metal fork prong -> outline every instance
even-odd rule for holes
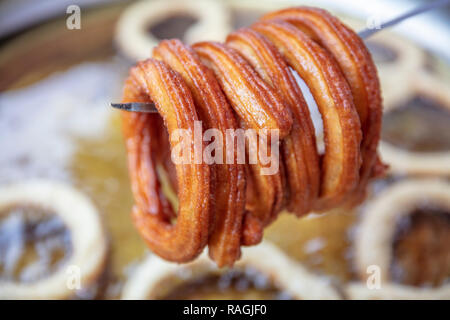
[[[112,107],[126,111],[135,112],[158,113],[156,112],[158,112],[154,104],[152,103],[143,103],[134,102],[130,103],[111,103]]]

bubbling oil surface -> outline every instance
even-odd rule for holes
[[[72,249],[70,233],[63,222],[57,215],[42,208],[20,205],[0,213],[0,280],[28,283],[36,281],[46,277],[55,271],[63,265],[71,255]]]
[[[185,282],[171,290],[169,294],[160,298],[171,300],[200,300],[204,299],[223,300],[244,300],[265,299],[269,300],[282,299],[291,299],[290,295],[273,285],[268,277],[248,267],[246,270],[229,270],[219,275],[207,275]]]
[[[394,237],[393,246],[393,261],[391,265],[391,273],[393,281],[414,286],[437,287],[450,280],[450,214],[442,209],[428,206],[423,208],[418,208],[408,216],[402,218],[397,224],[397,229]]]

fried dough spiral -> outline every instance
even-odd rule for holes
[[[170,261],[184,262],[194,259],[208,244],[210,257],[220,266],[231,266],[240,256],[240,245],[255,245],[261,241],[264,228],[274,220],[284,207],[299,216],[314,210],[320,211],[360,201],[370,178],[380,171],[381,166],[376,153],[381,127],[381,104],[380,91],[376,70],[369,53],[359,36],[323,10],[300,7],[268,14],[250,28],[241,29],[229,35],[225,43],[203,42],[188,46],[177,40],[164,40],[154,49],[153,58],[140,63],[131,70],[125,86],[123,102],[154,102],[160,115],[122,112],[132,188],[136,204],[133,210],[134,221],[150,248],[157,254]],[[169,158],[174,146],[171,134],[180,127],[194,133],[195,120],[202,120],[203,132],[214,127],[225,137],[228,129],[255,129],[259,136],[264,129],[277,129],[281,140],[279,170],[272,175],[261,175],[265,165],[259,160],[251,164],[239,164],[235,147],[232,164],[224,160],[227,154],[223,144],[222,162],[213,164],[191,162],[187,164],[172,164]],[[318,153],[313,125],[308,107],[293,74],[293,70],[305,81],[315,99],[324,124],[325,150],[323,155]],[[163,166],[169,174],[171,182],[179,197],[179,211],[174,213],[162,191],[156,166]],[[265,138],[270,152],[275,152],[269,138]],[[188,148],[195,154],[193,142]]]
[[[122,117],[132,184],[132,188],[136,204],[133,209],[133,218],[135,223],[148,245],[155,253],[168,260],[182,262],[190,261],[200,253],[208,241],[211,205],[210,186],[210,167],[206,164],[195,164],[193,160],[188,164],[182,164],[176,165],[176,173],[178,181],[178,196],[181,204],[176,224],[171,224],[170,220],[174,215],[170,206],[161,189],[156,170],[158,143],[157,139],[158,133],[153,131],[157,126],[156,122],[158,118],[154,115],[135,113],[123,113]],[[170,133],[179,128],[194,130],[194,121],[198,119],[194,103],[188,88],[178,73],[169,68],[166,64],[155,60],[146,60],[131,70],[131,74],[125,85],[123,101],[154,101]]]
[[[306,7],[298,7],[278,11],[264,16],[263,21],[278,19],[288,22],[303,32],[325,49],[333,56],[349,85],[353,98],[354,104],[359,116],[362,133],[361,151],[362,159],[360,174],[359,187],[355,189],[355,194],[352,201],[359,201],[363,196],[370,178],[381,173],[384,167],[377,155],[377,148],[380,137],[381,128],[382,106],[379,81],[375,65],[368,50],[360,37],[353,31],[342,23],[338,19],[322,9]]]

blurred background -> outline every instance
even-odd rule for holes
[[[0,299],[13,297],[104,299],[126,298],[125,292],[134,292],[136,282],[149,287],[137,298],[155,298],[150,292],[158,281],[147,284],[152,256],[132,225],[130,211],[133,202],[129,185],[125,154],[118,113],[109,107],[109,102],[120,101],[122,86],[128,70],[136,61],[150,56],[151,49],[162,38],[180,38],[189,43],[204,40],[223,40],[230,31],[250,24],[265,12],[297,5],[310,5],[327,9],[356,30],[373,26],[429,1],[376,0],[372,1],[232,0],[184,0],[112,1],[104,0],[64,1],[2,0],[0,5],[0,194],[12,186],[22,200],[13,202],[0,196]],[[265,232],[265,238],[291,261],[302,267],[315,279],[326,282],[340,298],[371,298],[348,288],[355,286],[365,287],[365,273],[355,256],[363,242],[358,231],[370,212],[372,202],[379,201],[400,183],[410,183],[419,187],[424,181],[440,182],[447,197],[436,204],[432,195],[388,225],[379,225],[390,230],[392,237],[385,244],[390,257],[387,279],[407,296],[419,289],[423,298],[450,298],[448,286],[450,277],[450,211],[448,189],[450,169],[450,7],[423,14],[373,36],[366,43],[377,65],[382,87],[385,110],[380,154],[390,167],[387,176],[371,184],[369,199],[355,210],[342,209],[298,219],[285,213]],[[95,208],[94,218],[101,221],[99,228],[88,231],[100,233],[104,246],[84,257],[93,263],[78,290],[67,289],[66,282],[46,281],[69,265],[79,249],[74,229],[82,226],[70,225],[54,208],[51,197],[36,204],[27,198],[24,186],[31,181],[35,183],[54,182],[62,183],[74,192],[86,195]],[[167,281],[179,289],[158,294],[157,298],[290,298],[295,297],[278,283],[276,274],[264,274],[256,264],[229,270],[209,270],[181,276],[176,267],[171,274],[161,275],[161,282]],[[400,294],[380,293],[379,298],[405,298]],[[412,192],[411,203],[418,198]],[[40,285],[47,289],[36,292]]]

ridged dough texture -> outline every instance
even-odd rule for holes
[[[188,46],[177,40],[164,40],[154,49],[153,57],[132,68],[125,85],[123,102],[154,102],[159,114],[122,112],[123,129],[126,140],[130,175],[135,202],[133,217],[138,229],[151,249],[162,258],[180,263],[194,260],[208,244],[210,257],[220,266],[231,266],[240,256],[240,245],[255,245],[261,241],[264,228],[285,208],[298,216],[314,211],[324,211],[338,206],[353,205],[363,199],[369,179],[381,173],[384,168],[376,152],[380,135],[382,111],[379,82],[374,64],[366,47],[358,35],[324,10],[306,7],[298,7],[270,13],[249,28],[244,28],[230,34],[225,43],[203,42]],[[194,130],[195,120],[202,120],[203,130],[215,128],[225,136],[227,129],[279,129],[280,169],[274,175],[260,175],[264,163],[239,164],[235,150],[233,163],[209,164],[192,161],[188,164],[172,164],[170,156],[173,145],[168,136],[177,129]],[[293,74],[292,69],[306,82],[316,102],[324,124],[325,153],[321,155],[317,150],[314,128],[307,105]],[[163,192],[156,168],[160,165],[165,168],[179,199],[179,212],[175,214]]]

